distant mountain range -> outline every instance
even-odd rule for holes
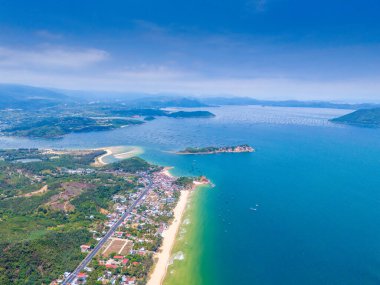
[[[73,98],[71,98],[61,93],[57,92],[47,89],[20,85],[16,85],[0,84],[0,109],[38,109],[46,107],[49,107],[61,104],[73,102]]]
[[[218,106],[227,105],[237,105],[241,106],[250,105],[271,106],[276,107],[297,107],[320,108],[350,109],[354,110],[359,109],[364,109],[369,108],[380,107],[380,104],[362,103],[357,104],[341,103],[336,103],[324,101],[307,101],[287,100],[283,101],[263,100],[258,100],[253,98],[245,97],[214,97],[210,98],[201,99],[201,103],[202,102],[208,105]]]
[[[157,109],[112,109],[108,111],[110,112],[110,114],[114,116],[129,116],[127,117],[136,116],[162,117],[183,118],[210,118],[215,117],[215,115],[208,111],[181,111],[173,112],[165,110]]]
[[[173,108],[177,107],[182,108],[193,108],[217,106],[230,105],[242,106],[249,105],[272,106],[281,107],[298,107],[321,108],[351,109],[355,110],[359,109],[380,108],[380,104],[361,103],[360,104],[337,103],[322,101],[304,101],[288,100],[284,101],[262,100],[246,97],[210,97],[206,98],[184,97],[172,95],[165,95],[159,94],[155,96],[146,94],[108,93],[94,92],[60,90],[52,90],[47,88],[43,88],[20,85],[0,84],[0,109],[12,108],[33,109],[78,102],[85,103],[93,103],[116,102],[122,106],[134,109],[150,109]]]
[[[131,105],[138,108],[170,108],[177,107],[192,108],[205,107],[209,107],[211,106],[199,100],[192,98],[188,98],[178,97],[180,98],[172,97],[143,97],[145,98],[137,99],[127,102]]]

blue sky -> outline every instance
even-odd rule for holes
[[[380,7],[379,1],[321,0],[317,1],[285,0],[236,0],[232,1],[200,0],[186,1],[106,0],[0,0],[0,81],[68,89],[149,93],[168,93],[203,96],[230,95],[270,99],[332,100],[339,101],[380,101],[380,18],[378,14]]]

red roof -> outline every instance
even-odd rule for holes
[[[122,262],[123,264],[127,264],[129,260],[130,259],[123,259]]]
[[[115,268],[113,269],[117,268],[117,265],[113,264],[106,264],[106,268]]]
[[[133,265],[138,265],[140,263],[138,262],[133,262]]]
[[[114,256],[114,259],[123,259],[124,257],[125,256],[117,255],[119,256]]]
[[[77,277],[80,278],[86,278],[87,276],[87,274],[85,273],[78,273]]]

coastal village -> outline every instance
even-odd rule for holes
[[[73,272],[65,272],[57,279],[53,281],[50,285],[67,284],[75,285],[80,284],[114,284],[125,285],[146,284],[148,278],[161,247],[164,232],[169,226],[174,218],[173,211],[180,197],[182,191],[192,191],[197,185],[210,183],[206,177],[191,178],[185,177],[176,178],[170,174],[167,168],[154,171],[140,171],[132,174],[121,170],[110,170],[105,172],[131,181],[135,180],[138,186],[137,191],[132,194],[117,194],[112,196],[112,210],[102,212],[107,216],[102,224],[97,224],[91,231],[94,243],[80,245],[80,249],[84,256],[89,254],[94,250],[96,243],[102,241],[108,232],[118,221],[123,220],[117,228],[101,247],[89,264],[73,276]],[[74,174],[87,173],[91,169],[76,169],[74,170],[63,170]],[[143,197],[124,220],[123,217],[138,198]],[[71,283],[65,283],[71,275]]]
[[[64,150],[13,149],[0,151],[0,172],[2,176],[2,186],[0,196],[0,229],[3,240],[0,258],[0,264],[10,264],[5,270],[1,284],[10,284],[8,280],[27,280],[32,284],[70,285],[87,284],[108,284],[123,285],[144,284],[153,285],[164,278],[171,256],[171,251],[190,194],[198,185],[211,184],[206,177],[175,177],[170,174],[169,169],[151,164],[140,158],[135,156],[106,163],[101,159],[112,153],[103,149],[89,150]]]

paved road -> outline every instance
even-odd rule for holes
[[[79,273],[89,264],[92,259],[100,250],[107,241],[114,233],[116,230],[122,223],[130,214],[131,212],[141,200],[149,191],[151,188],[152,183],[149,180],[149,184],[146,188],[140,195],[126,211],[121,217],[109,230],[106,234],[98,243],[94,248],[82,261],[78,266],[61,284],[66,285],[71,284]]]

